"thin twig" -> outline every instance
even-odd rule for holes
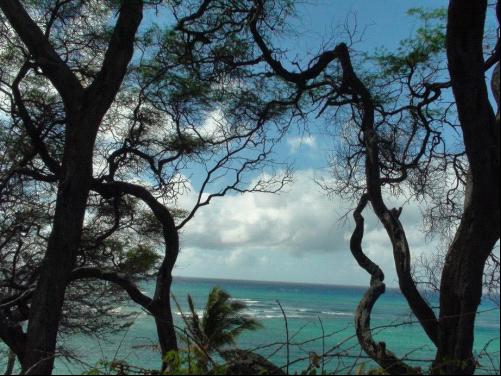
[[[280,308],[284,318],[285,323],[286,335],[287,346],[286,349],[287,355],[287,359],[286,374],[289,374],[290,353],[289,333],[288,324],[288,320],[285,312],[279,300],[276,301]]]
[[[318,320],[319,320],[322,332],[322,374],[324,374],[325,368],[325,332],[322,320],[319,315]]]

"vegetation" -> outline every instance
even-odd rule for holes
[[[210,291],[206,305],[203,312],[201,319],[196,311],[191,295],[187,297],[190,311],[189,317],[183,315],[183,319],[186,325],[186,329],[198,348],[204,353],[208,353],[220,350],[226,346],[231,345],[235,345],[237,337],[245,331],[258,329],[262,326],[254,319],[249,317],[242,313],[247,307],[246,304],[232,299],[228,293],[217,287]]]
[[[210,291],[206,305],[204,309],[202,317],[200,317],[196,310],[191,295],[188,296],[189,315],[181,314],[185,325],[186,341],[190,350],[192,350],[198,362],[198,368],[207,372],[209,364],[212,360],[211,356],[215,353],[222,354],[227,347],[236,345],[236,340],[243,332],[256,330],[262,327],[255,319],[249,317],[242,313],[247,307],[244,303],[232,299],[228,293],[216,287]],[[181,308],[178,304],[178,309],[182,312]]]
[[[104,335],[127,327],[129,314],[111,316],[112,308],[130,300],[151,316],[157,328],[160,373],[252,373],[242,363],[260,363],[260,372],[283,373],[256,354],[232,347],[240,333],[259,328],[259,324],[241,313],[246,307],[219,289],[212,290],[201,318],[189,296],[190,315],[183,315],[188,351],[180,351],[171,304],[172,273],[180,251],[180,231],[206,205],[230,192],[279,192],[291,179],[289,166],[275,162],[273,151],[293,125],[308,123],[314,115],[337,129],[331,169],[336,183],[323,185],[327,191],[358,203],[353,213],[355,227],[349,245],[355,261],[370,275],[369,287],[355,311],[355,330],[361,349],[381,368],[370,373],[406,374],[423,373],[373,338],[371,311],[385,290],[384,273],[363,248],[365,210],[373,210],[391,243],[400,288],[412,312],[435,348],[435,357],[428,371],[439,374],[473,374],[478,366],[473,350],[476,315],[484,290],[499,291],[499,260],[493,252],[500,238],[499,32],[493,50],[485,48],[487,10],[495,5],[499,22],[501,4],[489,5],[487,1],[451,0],[448,9],[410,11],[423,25],[394,52],[381,49],[360,59],[351,47],[351,35],[331,49],[325,49],[304,63],[288,60],[285,52],[273,45],[287,27],[287,16],[294,12],[294,2],[287,0],[244,0],[130,1],[66,0],[34,1],[0,1],[0,338],[9,350],[8,374],[16,358],[24,374],[52,374],[55,358],[65,351],[59,345],[61,336],[75,334]],[[429,230],[443,236],[443,249],[416,271],[400,208],[390,208],[389,197],[396,194],[424,203],[424,218]],[[485,74],[496,65],[497,75],[492,84],[498,107],[497,117],[490,101]],[[181,210],[175,204],[189,190],[192,180],[199,182],[190,208]],[[432,286],[440,296],[439,307],[433,307],[419,287]],[[146,372],[121,363],[103,364],[115,373]],[[172,16],[172,25],[157,25],[146,20],[156,12]],[[151,296],[141,291],[137,282],[155,277],[155,291]],[[305,373],[317,373],[316,360]],[[223,367],[211,358],[215,355],[224,360]]]
[[[2,263],[11,266],[2,271],[1,300],[2,316],[1,338],[16,354],[25,372],[50,374],[56,353],[57,337],[67,328],[86,333],[98,333],[121,328],[124,322],[109,316],[107,307],[129,298],[155,318],[162,354],[177,348],[170,303],[172,273],[179,251],[179,232],[200,208],[231,191],[276,192],[289,180],[288,172],[275,174],[272,162],[267,159],[288,123],[284,104],[275,96],[277,83],[272,80],[261,82],[261,72],[253,68],[260,62],[245,47],[248,36],[239,31],[239,14],[215,12],[202,3],[198,12],[187,2],[163,4],[164,11],[170,10],[179,20],[174,28],[151,25],[139,31],[144,12],[153,12],[158,4],[139,1],[87,1],[9,2],[1,4],[1,94],[2,149],[6,151],[2,167]],[[186,175],[193,173],[201,183],[191,209],[184,211],[173,208],[178,197],[188,191]],[[154,273],[157,283],[153,296],[143,295],[136,282]],[[252,186],[245,176],[256,169],[267,170],[267,176]],[[235,54],[230,62],[222,59],[221,52],[230,49]],[[278,136],[269,136],[264,126],[276,128]],[[216,123],[203,129],[203,121]],[[159,261],[152,253],[164,253]],[[228,87],[229,80],[240,84]]]

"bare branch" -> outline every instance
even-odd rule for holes
[[[390,374],[402,375],[415,373],[414,369],[404,363],[391,352],[386,349],[386,344],[383,342],[376,343],[372,336],[372,331],[370,325],[371,312],[378,298],[385,292],[384,275],[381,269],[364,254],[362,248],[362,242],[364,231],[364,220],[362,213],[369,200],[368,195],[363,195],[353,215],[356,223],[355,229],[351,238],[350,244],[351,252],[361,267],[367,271],[371,276],[370,288],[365,293],[356,310],[355,317],[355,324],[357,336],[361,345],[365,352]]]

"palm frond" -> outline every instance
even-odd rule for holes
[[[188,295],[188,301],[189,309],[191,314],[189,320],[189,329],[192,334],[199,343],[204,343],[206,340],[206,336],[200,322],[200,319],[196,311],[191,295]]]
[[[191,314],[191,318],[184,320],[190,332],[204,348],[210,351],[216,351],[226,346],[235,345],[237,337],[244,331],[252,331],[262,328],[262,325],[256,320],[241,313],[247,309],[247,305],[243,302],[232,299],[230,294],[229,294],[217,286],[210,291],[202,317],[200,318],[196,312],[192,298],[188,294],[188,303]]]

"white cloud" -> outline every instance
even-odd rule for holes
[[[311,135],[307,135],[309,136],[288,137],[287,142],[290,148],[290,153],[295,153],[299,151],[301,147],[307,147],[311,149],[315,149],[317,145],[315,136]]]
[[[339,250],[339,243],[333,243],[333,239],[342,238],[348,229],[337,220],[347,209],[346,203],[330,201],[313,181],[313,173],[298,174],[296,181],[287,191],[276,195],[255,193],[242,195],[232,195],[215,201],[207,208],[203,208],[187,226],[184,232],[184,243],[187,247],[218,250],[239,248],[254,249],[285,250],[290,253],[300,254],[306,251],[321,252],[331,251],[333,247]]]
[[[221,140],[225,138],[229,132],[229,126],[221,109],[217,109],[208,114],[206,119],[201,126],[197,131],[203,138],[207,138],[215,140]]]
[[[314,172],[307,170],[297,172],[295,183],[279,195],[258,194],[232,195],[214,201],[207,207],[202,208],[182,232],[182,251],[177,272],[181,275],[212,277],[284,280],[366,285],[368,276],[356,263],[349,250],[349,241],[353,228],[352,216],[348,215],[346,222],[339,219],[355,204],[336,198],[328,198],[314,181]],[[366,220],[366,231],[364,239],[364,251],[383,268],[389,285],[397,285],[391,245],[384,229],[368,207],[364,213]],[[406,203],[401,217],[405,228],[414,260],[422,253],[434,251],[436,244],[426,242],[425,234],[421,231],[419,206],[415,203]]]

